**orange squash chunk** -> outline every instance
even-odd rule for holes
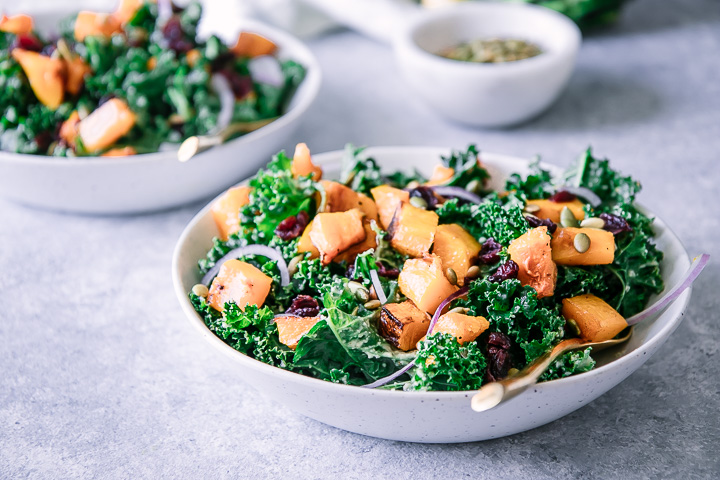
[[[19,63],[26,75],[33,91],[40,102],[53,110],[60,106],[64,97],[64,89],[65,63],[60,59],[56,59],[42,55],[36,52],[16,48],[12,50],[12,57]]]
[[[78,134],[78,126],[80,122],[79,115],[77,111],[73,111],[69,117],[62,124],[59,133],[60,138],[64,140],[69,145],[74,148],[76,139]]]
[[[362,193],[356,192],[350,188],[337,182],[326,180],[320,182],[325,191],[325,205],[321,212],[342,212],[350,210],[354,208],[359,208],[369,220],[378,220],[378,216],[377,207],[374,201]]]
[[[100,156],[105,157],[120,157],[127,156],[136,155],[137,153],[136,149],[131,146],[126,146],[124,147],[111,149],[105,152]]]
[[[560,214],[564,207],[568,207],[572,212],[578,221],[584,219],[583,203],[577,199],[567,202],[556,202],[546,199],[533,199],[527,201],[527,205],[535,205],[540,208],[540,210],[532,214],[542,219],[548,219],[556,223],[560,223]]]
[[[116,33],[122,33],[121,21],[113,15],[109,14],[84,11],[78,13],[75,21],[74,36],[76,41],[81,42],[88,36],[96,36],[109,37]]]
[[[439,220],[438,216],[435,212],[418,208],[408,203],[404,203],[397,209],[388,229],[391,245],[398,251],[403,254],[415,257],[423,256],[429,252],[434,239]]]
[[[104,149],[112,145],[120,138],[128,133],[135,123],[136,117],[134,113],[129,109],[126,103],[118,98],[113,98],[108,101],[93,111],[93,112],[80,122],[79,129],[79,134],[84,146],[86,150],[90,152]]]
[[[239,57],[256,57],[266,55],[272,55],[277,49],[277,45],[270,40],[256,33],[242,32],[239,35],[236,44],[229,49],[233,54]]]
[[[447,280],[442,268],[442,260],[436,255],[429,255],[422,258],[414,259],[408,259],[403,266],[398,279],[400,291],[413,302],[419,309],[433,314],[442,301],[459,289]]]
[[[143,4],[145,0],[121,0],[119,5],[115,12],[112,14],[122,25],[130,21],[137,11]]]
[[[3,14],[0,18],[0,31],[17,35],[24,34],[30,34],[33,29],[33,21],[32,17],[23,14],[11,16],[9,17]]]
[[[382,309],[379,321],[378,328],[379,334],[390,343],[401,350],[408,351],[415,348],[418,341],[426,335],[431,319],[430,315],[416,307],[414,303],[410,300],[400,303],[386,304]]]
[[[236,232],[240,229],[240,225],[239,212],[241,208],[249,203],[250,187],[244,186],[237,186],[229,189],[218,198],[213,204],[211,208],[211,213],[219,232],[219,237],[225,242],[230,235]]]
[[[582,339],[592,342],[609,340],[615,337],[628,326],[627,322],[615,309],[600,298],[591,294],[584,294],[571,298],[563,299],[562,315],[568,320],[575,320],[580,330]]]
[[[85,64],[80,57],[76,57],[71,61],[65,61],[65,66],[67,74],[66,83],[65,82],[66,89],[70,94],[75,95],[80,91],[83,86],[85,75],[90,74],[91,70],[89,66]]]
[[[377,206],[379,218],[382,227],[387,230],[398,207],[403,203],[409,201],[409,192],[386,185],[382,185],[371,189],[371,193]]]
[[[364,240],[366,235],[363,222],[364,213],[358,209],[353,209],[345,212],[329,213],[320,213],[313,219],[312,228],[309,235],[312,242],[319,252],[323,264],[327,265],[341,252],[353,245]]]
[[[202,56],[199,50],[195,49],[192,49],[187,52],[186,57],[188,64],[190,67],[194,67],[196,65],[197,61],[201,59]]]
[[[462,286],[468,270],[477,258],[482,247],[468,232],[459,225],[455,224],[446,224],[437,226],[435,234],[433,248],[433,253],[439,256],[442,260],[444,269],[452,268],[457,275],[458,284]]]
[[[433,330],[433,334],[438,333],[448,333],[456,337],[459,343],[463,344],[474,341],[481,334],[489,328],[489,323],[485,317],[479,316],[471,316],[455,312],[449,312],[440,316]]]
[[[364,221],[363,225],[365,232],[365,238],[360,242],[350,247],[335,257],[333,261],[337,263],[345,261],[349,264],[355,261],[356,256],[370,249],[373,249],[377,247],[376,234],[369,221]]]
[[[261,307],[270,291],[273,280],[251,264],[237,260],[232,259],[225,262],[210,287],[207,299],[208,303],[218,311],[223,312],[225,303],[235,302],[243,311],[247,305],[255,305]]]
[[[276,316],[275,323],[277,326],[279,337],[279,341],[293,350],[295,350],[300,339],[311,330],[314,325],[320,320],[320,317],[301,317],[292,315]]]
[[[298,242],[297,249],[298,253],[303,253],[310,252],[311,254],[310,258],[317,258],[320,256],[320,252],[318,250],[313,244],[310,235],[313,225],[313,221],[310,221],[303,232]]]
[[[519,267],[518,278],[522,285],[529,285],[537,291],[538,298],[548,297],[553,295],[556,283],[557,269],[551,249],[551,238],[547,233],[547,227],[541,226],[530,230],[520,237],[512,241],[508,249],[511,258]]]
[[[441,165],[435,165],[433,173],[430,179],[424,184],[429,186],[442,185],[446,183],[451,180],[455,173],[454,169],[449,167],[445,167]]]
[[[614,237],[612,233],[604,230],[588,228],[558,228],[554,234],[551,242],[553,259],[557,264],[564,265],[599,265],[610,264],[614,261],[615,245]],[[583,253],[578,252],[574,245],[574,237],[580,233],[585,233],[590,239],[590,246],[588,250]]]
[[[311,157],[310,151],[305,143],[298,143],[295,150],[291,166],[291,172],[295,178],[308,176],[312,174],[312,180],[319,181],[322,177],[322,168],[319,167],[313,164]]]

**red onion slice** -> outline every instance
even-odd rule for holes
[[[431,335],[435,326],[445,307],[458,298],[468,293],[470,282],[463,287],[443,300],[436,310],[431,320],[426,336]],[[363,385],[364,388],[376,388],[384,385],[396,379],[408,371],[415,366],[416,357],[413,361],[394,373],[369,384]]]
[[[662,297],[651,306],[633,316],[626,319],[628,325],[634,325],[651,316],[663,310],[679,297],[679,295],[689,287],[699,275],[708,263],[710,256],[709,254],[702,254],[696,257],[687,271],[683,276],[680,282],[671,289]]]
[[[387,298],[382,288],[380,281],[379,276],[376,270],[370,270],[370,275],[371,279],[374,289],[379,301],[383,304],[387,303]]]
[[[433,186],[429,188],[439,195],[443,196],[456,197],[467,201],[473,203],[482,203],[482,198],[475,194],[461,187],[451,186]]]
[[[589,202],[591,206],[595,208],[595,207],[599,206],[602,202],[601,198],[591,190],[585,187],[579,187],[567,185],[564,185],[558,188],[558,190],[563,190],[583,198]]]
[[[268,246],[255,244],[237,248],[232,250],[218,260],[215,264],[202,278],[201,283],[209,287],[211,282],[218,273],[223,263],[229,260],[244,256],[253,255],[259,255],[277,261],[277,265],[280,271],[281,281],[281,286],[285,287],[290,283],[290,277],[288,267],[286,262],[278,250]]]
[[[276,58],[272,56],[264,55],[262,56],[253,58],[248,63],[248,68],[253,79],[257,82],[271,85],[280,88],[283,84],[285,80],[280,64]]]
[[[220,101],[221,107],[218,117],[217,124],[213,130],[213,134],[217,134],[226,128],[230,123],[232,119],[235,102],[235,97],[230,85],[226,77],[217,73],[212,75],[211,82],[211,86],[213,90],[218,96]]]

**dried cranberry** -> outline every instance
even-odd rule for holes
[[[488,337],[487,342],[487,349],[488,365],[486,373],[486,379],[491,382],[500,380],[506,377],[510,368],[512,367],[512,359],[510,351],[512,344],[511,339],[505,334],[498,332],[491,332]]]
[[[410,190],[409,194],[410,198],[414,197],[418,197],[423,199],[427,204],[427,208],[431,210],[435,208],[439,201],[437,197],[431,188],[426,186],[419,186]]]
[[[519,271],[519,266],[513,260],[509,260],[500,266],[493,274],[488,277],[488,281],[498,283],[509,279],[513,279],[517,278]]]
[[[167,21],[163,28],[163,37],[170,41],[177,40],[183,38],[185,34],[182,28],[181,22],[178,16],[171,16]]]
[[[26,50],[38,52],[42,51],[43,47],[43,44],[38,38],[31,34],[20,34],[16,36],[16,37],[14,42],[12,46],[14,48],[20,48]]]
[[[308,295],[300,295],[295,298],[290,306],[285,313],[302,317],[313,317],[319,315],[320,307],[318,301],[314,298]]]
[[[56,46],[52,44],[48,44],[42,48],[41,53],[40,51],[41,54],[49,57],[50,56],[55,52],[56,48]]]
[[[186,53],[193,49],[194,46],[192,42],[184,39],[174,40],[170,41],[168,45],[170,49],[171,49],[178,53]]]
[[[215,58],[210,61],[211,72],[216,72],[224,69],[233,62],[235,58],[234,54],[230,51],[226,51],[221,53]]]
[[[502,249],[502,245],[496,241],[491,237],[486,240],[483,244],[481,250],[479,254],[479,262],[485,264],[494,264],[500,260],[499,253]]]
[[[624,218],[617,215],[607,213],[603,213],[598,216],[605,222],[603,229],[612,233],[616,235],[622,232],[628,232],[632,231],[632,228]]]
[[[569,202],[574,200],[577,198],[576,195],[566,190],[559,190],[553,194],[549,199],[550,201],[557,202]]]
[[[533,215],[526,215],[525,218],[530,226],[532,228],[536,228],[542,226],[546,226],[549,233],[553,233],[557,230],[557,225],[549,219],[541,219]]]
[[[253,87],[252,79],[246,75],[242,75],[231,69],[227,68],[220,71],[219,73],[226,77],[236,98],[242,98],[252,91]]]
[[[388,267],[382,262],[378,261],[376,263],[378,270],[378,275],[387,278],[393,279],[398,278],[399,274],[400,273],[398,269]]]
[[[280,223],[275,230],[275,234],[283,240],[286,241],[294,239],[302,234],[309,221],[309,214],[305,211],[300,211],[297,215],[288,217],[282,221]]]
[[[41,152],[46,152],[51,144],[53,139],[51,134],[47,131],[43,131],[38,134],[33,138],[38,147]]]

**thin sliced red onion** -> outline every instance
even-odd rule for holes
[[[164,25],[167,20],[171,17],[173,13],[172,8],[172,0],[158,0],[157,4],[158,8],[158,19],[160,24]]]
[[[683,276],[681,281],[650,307],[631,317],[626,320],[629,325],[634,325],[651,316],[658,313],[664,309],[679,297],[679,295],[691,285],[708,263],[710,256],[709,254],[702,254],[696,257],[687,271]]]
[[[469,202],[476,203],[482,203],[482,198],[475,194],[461,187],[453,186],[433,186],[429,188],[439,195],[443,196],[447,196],[460,198]]]
[[[468,293],[470,283],[469,283],[455,292],[442,301],[436,310],[431,320],[426,336],[430,336],[432,333],[435,326],[445,307],[447,307],[451,302]],[[416,357],[413,361],[394,373],[369,384],[363,385],[364,388],[376,388],[384,385],[392,381],[401,376],[415,366]]]
[[[370,275],[371,279],[374,289],[379,301],[383,304],[386,304],[387,298],[382,288],[378,274],[376,270],[370,270]]]
[[[252,58],[248,63],[248,68],[251,74],[251,77],[257,82],[271,85],[277,87],[281,87],[285,81],[281,66],[275,57],[267,55]]]
[[[211,82],[211,87],[219,97],[221,108],[218,117],[217,123],[214,129],[214,133],[217,134],[228,126],[232,119],[235,102],[235,97],[230,85],[226,77],[217,73],[212,75]]]
[[[285,287],[290,283],[290,277],[288,267],[286,262],[278,250],[268,246],[255,244],[233,249],[216,262],[214,266],[203,276],[201,283],[210,287],[210,283],[218,273],[223,263],[229,260],[244,256],[253,255],[259,255],[277,261],[277,266],[280,271],[281,281],[281,286]]]
[[[598,207],[602,202],[601,198],[591,190],[585,187],[579,187],[567,185],[563,185],[557,190],[563,190],[583,198],[589,202],[592,207]]]

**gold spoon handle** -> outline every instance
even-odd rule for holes
[[[178,160],[181,162],[186,162],[199,153],[212,147],[220,145],[233,135],[249,133],[258,129],[274,121],[280,117],[271,118],[249,122],[238,122],[230,124],[219,132],[210,135],[194,136],[185,139],[179,148],[178,153]]]

